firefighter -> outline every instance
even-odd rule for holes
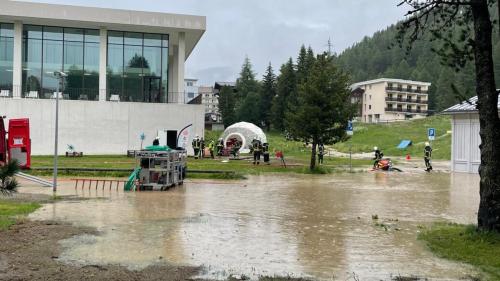
[[[200,141],[201,155],[202,160],[204,157],[205,159],[205,141],[203,137],[202,137]]]
[[[215,158],[214,153],[215,145],[215,141],[213,140],[211,141],[210,142],[208,146],[211,158],[213,159]]]
[[[217,154],[218,156],[222,156],[223,154],[224,142],[222,138],[219,138],[218,142],[217,143]]]
[[[194,151],[194,158],[197,159],[199,158],[200,149],[201,145],[201,143],[200,139],[198,135],[195,135],[197,136],[193,139],[192,144]]]
[[[431,147],[429,142],[427,142],[425,143],[424,154],[424,159],[426,167],[426,171],[429,172],[432,170],[433,170],[431,163],[432,151],[432,147]]]
[[[154,140],[152,145],[155,146],[159,146],[159,137],[156,137]]]
[[[232,152],[232,154],[235,159],[238,158],[239,154],[239,150],[241,149],[241,145],[239,141],[235,138],[233,141]]]
[[[323,144],[321,143],[320,142],[318,149],[318,164],[321,165],[323,164],[323,158],[325,150],[323,149],[325,149]]]
[[[264,163],[267,163],[265,164],[270,165],[270,160],[269,145],[268,143],[264,143],[262,146],[262,151],[264,159]]]
[[[379,162],[383,157],[383,153],[377,148],[379,147],[374,147],[373,150],[374,148],[375,158],[372,160],[375,160],[373,167],[374,169],[378,167],[377,166]]]
[[[259,165],[260,163],[260,159],[262,148],[262,143],[260,140],[256,139],[255,138],[252,142],[253,158],[253,162],[254,166],[255,164]]]

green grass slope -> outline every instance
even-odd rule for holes
[[[352,143],[352,149],[354,153],[368,152],[372,152],[374,146],[379,147],[386,156],[405,156],[407,152],[413,157],[423,157],[424,144],[427,140],[427,130],[430,128],[436,128],[436,140],[432,142],[433,150],[433,158],[438,159],[449,160],[451,156],[451,134],[446,133],[451,130],[451,121],[449,116],[444,116],[440,115],[427,118],[403,122],[375,124],[354,123],[354,135],[349,141],[335,144],[333,147],[339,151],[344,152],[349,152],[349,143]],[[414,144],[406,150],[397,149],[397,147],[402,140],[411,140]]]

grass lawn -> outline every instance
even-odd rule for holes
[[[449,116],[440,115],[427,118],[404,122],[400,122],[384,124],[372,124],[354,123],[354,135],[350,141],[336,144],[334,148],[342,152],[349,152],[349,143],[351,141],[353,152],[372,152],[374,146],[379,147],[386,156],[404,156],[408,151],[412,157],[423,157],[424,144],[427,140],[427,128],[436,128],[436,140],[432,143],[433,149],[433,159],[449,160],[451,157],[451,134],[446,133],[451,130],[451,121]],[[414,144],[409,148],[405,152],[396,148],[402,140],[411,140]]]
[[[487,275],[486,280],[500,280],[500,234],[496,233],[482,232],[477,232],[475,226],[467,226],[452,224],[438,224],[430,229],[425,231],[419,235],[419,239],[425,241],[431,251],[441,257],[470,264],[479,268]]]
[[[0,200],[0,230],[8,229],[8,227],[16,223],[17,219],[21,218],[34,211],[40,207],[41,205],[37,203],[25,203],[11,202],[3,200]]]
[[[237,173],[232,175],[226,174],[188,174],[192,178],[229,179],[240,179],[245,175],[267,173],[312,173],[308,170],[311,153],[311,148],[304,147],[303,143],[294,141],[286,141],[284,137],[280,134],[276,132],[268,133],[268,141],[270,144],[272,165],[263,165],[253,166],[250,159],[223,161],[228,159],[210,159],[196,160],[192,158],[188,158],[188,170],[205,170],[228,171]],[[99,156],[69,157],[59,156],[58,163],[60,168],[68,167],[75,168],[88,168],[133,169],[136,165],[135,159],[124,156],[111,156],[101,155]],[[327,173],[340,170],[346,170],[349,166],[349,158],[339,158],[325,157],[323,166],[312,172],[313,173]],[[60,176],[90,176],[97,177],[101,176],[114,177],[124,177],[128,176],[129,172],[67,172],[61,169]],[[43,167],[52,167],[53,163],[53,156],[32,156],[32,168]],[[284,152],[285,159],[288,166],[287,168],[279,166],[280,160],[276,159],[273,152],[279,150]],[[371,165],[372,160],[366,160],[352,159],[353,168]],[[213,139],[218,139],[222,132],[215,132],[207,131],[206,137],[207,143]],[[50,176],[53,171],[30,171],[31,174],[42,176]],[[249,158],[251,155],[241,155],[242,158]]]

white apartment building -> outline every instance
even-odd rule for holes
[[[202,96],[202,103],[205,107],[205,113],[216,114],[219,112],[218,107],[218,97],[215,93],[213,87],[207,86],[203,86],[205,87],[199,87],[199,92]]]
[[[416,81],[396,79],[381,78],[374,80],[366,81],[353,84],[350,88],[359,95],[361,91],[363,96],[359,100],[361,107],[359,118],[361,122],[369,123],[388,122],[407,120],[417,118],[423,118],[427,116],[428,110],[428,90],[432,83]]]

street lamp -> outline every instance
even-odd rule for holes
[[[64,87],[64,77],[67,77],[67,74],[61,71],[54,71],[53,74],[58,80],[57,85],[57,90],[55,94],[56,104],[55,115],[56,113],[55,120],[55,136],[54,153],[54,157],[53,180],[53,193],[55,196],[57,189],[57,184],[58,162],[58,120],[59,102],[60,86],[62,83],[62,90]]]

